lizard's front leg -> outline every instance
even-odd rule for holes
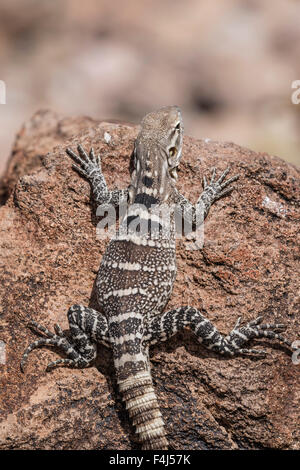
[[[109,191],[103,174],[101,168],[101,160],[99,154],[96,158],[92,147],[88,155],[80,144],[77,148],[78,152],[78,155],[69,148],[66,149],[66,152],[78,165],[73,164],[72,167],[89,181],[92,189],[94,201],[99,205],[107,204],[111,204],[116,207],[117,206],[126,203],[128,198],[128,189]]]
[[[101,314],[95,310],[79,305],[73,305],[68,312],[68,318],[70,329],[70,340],[66,337],[61,329],[58,325],[54,326],[56,334],[53,333],[46,328],[34,321],[29,322],[29,326],[44,334],[46,338],[35,341],[26,348],[21,361],[21,370],[23,370],[29,353],[34,349],[44,346],[54,346],[61,350],[67,357],[67,359],[59,359],[48,364],[47,371],[59,365],[65,365],[77,368],[84,368],[89,366],[95,358],[97,353],[97,343],[101,343],[109,346],[108,328],[106,318]]]
[[[194,332],[200,342],[207,348],[215,351],[221,354],[232,356],[239,354],[255,354],[266,355],[265,351],[257,349],[249,349],[245,347],[251,339],[264,337],[278,340],[284,343],[290,347],[292,343],[276,332],[285,328],[284,324],[261,324],[262,318],[261,316],[245,325],[240,327],[240,317],[229,335],[225,337],[221,335],[211,322],[200,313],[196,308],[185,306],[153,317],[147,328],[146,337],[150,344],[154,344],[166,340],[178,332],[188,327]]]
[[[210,208],[214,202],[231,192],[235,187],[230,185],[240,177],[236,175],[226,180],[225,179],[231,168],[227,168],[216,181],[216,171],[214,167],[209,185],[204,175],[203,180],[203,191],[198,199],[197,203],[194,205],[186,198],[182,194],[177,191],[176,196],[176,201],[177,207],[179,206],[181,213],[192,229],[196,229],[202,224],[208,214]]]
[[[197,202],[197,206],[202,206],[204,213],[204,220],[207,215],[212,204],[219,199],[224,196],[231,192],[234,188],[231,184],[239,178],[239,175],[235,175],[225,181],[225,178],[231,169],[228,167],[217,180],[215,180],[216,172],[214,167],[209,185],[204,175],[203,178],[203,189],[204,189]]]

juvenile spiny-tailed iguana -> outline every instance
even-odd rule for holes
[[[73,305],[68,312],[70,339],[66,337],[59,326],[55,324],[55,334],[34,321],[29,324],[47,337],[36,341],[25,350],[21,364],[23,368],[28,355],[34,348],[46,345],[56,346],[66,355],[67,359],[59,359],[49,364],[48,370],[60,365],[82,368],[89,367],[96,356],[96,343],[102,343],[111,346],[118,383],[131,419],[143,449],[167,449],[168,445],[162,417],[152,383],[148,350],[150,345],[166,340],[183,328],[189,327],[204,346],[221,354],[232,356],[239,354],[264,354],[262,350],[246,348],[247,343],[254,337],[266,337],[280,340],[290,346],[290,342],[274,331],[284,328],[283,324],[261,324],[261,316],[242,327],[239,319],[228,337],[223,337],[201,311],[191,306],[183,306],[167,312],[163,312],[172,291],[176,273],[175,246],[175,212],[179,207],[195,228],[204,220],[213,202],[232,191],[231,183],[237,179],[238,175],[225,180],[229,168],[217,179],[214,171],[209,184],[204,180],[204,190],[194,207],[175,187],[177,177],[176,170],[181,157],[183,133],[182,117],[178,106],[170,106],[148,114],[144,118],[133,150],[131,183],[127,190],[109,191],[101,170],[100,156],[96,158],[93,149],[88,154],[78,145],[78,154],[67,148],[67,152],[78,164],[72,166],[90,182],[95,202],[99,205],[116,205],[128,203],[128,210],[115,236],[110,242],[102,259],[97,279],[97,293],[100,310],[104,313],[79,305]],[[157,214],[164,205],[169,209],[168,224]]]

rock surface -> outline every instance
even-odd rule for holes
[[[7,172],[2,182],[3,205],[0,209],[0,261],[2,282],[0,289],[0,449],[127,449],[138,448],[117,390],[109,349],[100,348],[96,366],[85,370],[58,369],[45,374],[46,364],[58,355],[52,350],[40,349],[30,355],[25,374],[20,373],[19,364],[23,349],[36,337],[25,325],[32,318],[51,329],[56,321],[67,330],[66,310],[75,302],[96,307],[93,286],[101,256],[108,241],[96,238],[97,220],[92,213],[89,184],[72,170],[70,159],[63,153],[66,146],[76,147],[79,142],[87,149],[92,145],[102,156],[102,166],[110,187],[125,187],[129,181],[129,158],[138,129],[132,125],[94,121],[88,118],[64,118],[48,111],[36,113],[17,136]],[[214,166],[219,173],[230,164],[241,176],[231,196],[221,199],[212,207],[206,223],[203,250],[189,251],[186,239],[178,239],[178,276],[168,308],[184,304],[203,305],[219,330],[228,334],[239,315],[246,322],[263,313],[267,322],[279,321],[287,325],[285,336],[293,340],[299,339],[299,204],[300,170],[278,158],[256,153],[233,144],[186,138],[178,183],[181,192],[195,202],[201,190],[201,176]],[[256,341],[256,346],[266,348],[269,354],[263,359],[244,357],[225,359],[201,347],[188,330],[151,350],[153,376],[170,443],[174,449],[224,449],[267,448],[300,449],[299,408],[299,365],[293,363],[286,349],[266,340]],[[105,141],[104,132],[111,134],[110,143]]]

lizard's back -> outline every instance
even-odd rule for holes
[[[102,305],[103,311],[108,320],[112,317],[127,311],[135,312],[139,312],[146,318],[160,312],[165,305],[171,293],[176,274],[175,247],[157,247],[138,245],[129,240],[113,240],[109,244],[103,257],[98,274],[97,285],[97,291],[99,304]]]
[[[152,384],[148,351],[145,335],[148,319],[162,312],[171,293],[176,274],[174,218],[171,208],[173,197],[175,179],[169,172],[169,165],[166,157],[168,149],[158,145],[157,137],[153,142],[152,121],[147,131],[147,123],[143,122],[143,129],[136,141],[134,170],[132,176],[128,211],[115,238],[110,242],[102,259],[97,280],[97,288],[98,300],[108,321],[108,328],[113,351],[117,377],[120,388],[123,392],[127,407],[145,448],[166,448],[167,443],[156,397]],[[180,114],[175,106],[172,119],[176,121],[173,128],[181,122]],[[181,129],[179,125],[172,140],[181,144]],[[162,209],[170,208],[169,217],[165,217]],[[177,155],[173,165],[178,165]],[[159,124],[155,115],[155,125]]]

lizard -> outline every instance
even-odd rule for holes
[[[119,391],[124,401],[142,449],[168,449],[167,435],[152,381],[149,356],[149,347],[171,337],[184,328],[190,328],[203,346],[219,354],[232,357],[239,354],[264,355],[266,351],[248,348],[248,342],[254,338],[267,337],[291,345],[280,333],[285,325],[279,323],[263,324],[261,316],[241,326],[241,316],[228,336],[222,335],[207,317],[205,310],[186,305],[164,312],[171,294],[176,275],[175,230],[176,208],[182,210],[195,231],[206,217],[212,204],[232,191],[239,174],[227,179],[228,167],[218,179],[214,168],[209,183],[203,176],[203,191],[194,205],[179,192],[176,186],[178,167],[181,159],[183,139],[183,124],[181,112],[178,106],[167,106],[146,115],[142,120],[140,131],[135,141],[131,161],[131,180],[128,189],[109,190],[102,172],[100,155],[96,156],[93,148],[87,153],[80,144],[76,154],[70,147],[65,150],[73,161],[73,168],[90,183],[94,201],[102,207],[115,206],[126,203],[129,207],[114,236],[110,241],[102,258],[96,282],[98,310],[77,304],[70,307],[68,313],[70,336],[66,337],[58,323],[54,325],[55,334],[35,321],[30,321],[29,326],[45,336],[26,347],[20,365],[23,372],[28,355],[33,349],[43,346],[54,346],[67,356],[49,363],[46,370],[61,366],[84,368],[91,366],[97,355],[97,343],[111,347]],[[169,210],[168,224],[158,216],[156,211],[165,205]]]

